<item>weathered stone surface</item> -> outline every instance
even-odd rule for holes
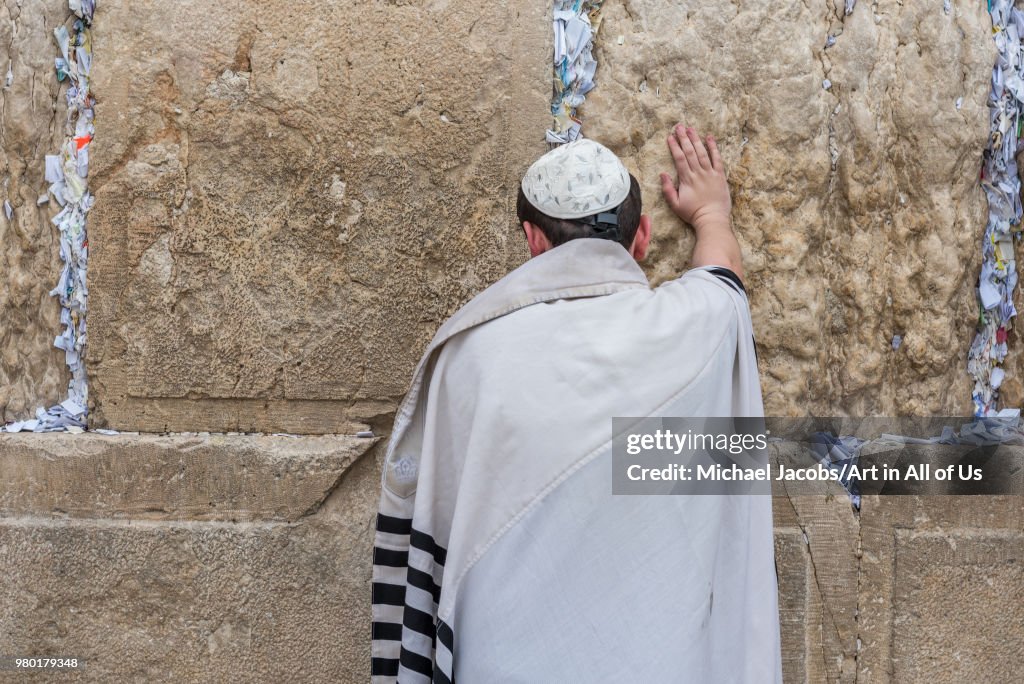
[[[377,457],[359,459],[316,512],[293,523],[256,520],[242,523],[26,516],[0,518],[0,654],[74,655],[86,659],[86,669],[60,678],[93,682],[296,682],[327,681],[354,684],[369,681],[370,559],[380,463]],[[53,681],[53,674],[17,675],[16,681]],[[296,479],[288,479],[288,487],[302,487]]]
[[[440,322],[471,296],[527,257],[512,219],[516,182],[530,160],[542,152],[549,86],[549,9],[543,4],[490,7],[485,13],[468,1],[403,3],[309,0],[295,2],[139,3],[111,0],[103,4],[95,30],[97,115],[93,186],[98,197],[90,231],[92,247],[89,365],[94,424],[145,430],[231,430],[345,432],[394,410],[420,352]]]
[[[597,53],[599,85],[582,108],[587,134],[613,147],[637,173],[653,215],[655,238],[649,272],[657,281],[674,276],[686,265],[693,239],[660,201],[658,172],[670,169],[664,140],[670,125],[680,120],[717,136],[732,181],[735,225],[744,250],[767,409],[773,415],[971,414],[970,389],[964,363],[977,315],[973,289],[980,263],[980,240],[987,208],[977,178],[989,124],[986,102],[994,54],[985,3],[954,3],[948,16],[940,3],[862,2],[845,18],[842,3],[714,3],[631,0],[606,4]],[[834,46],[824,49],[827,36],[841,31]],[[904,344],[894,352],[891,339],[902,334]]]
[[[39,406],[49,406],[64,396],[69,378],[62,351],[52,348],[53,338],[60,332],[59,303],[48,295],[60,275],[59,236],[49,219],[60,210],[55,201],[39,207],[36,199],[47,190],[44,178],[44,155],[56,152],[62,140],[66,106],[55,77],[54,58],[58,51],[51,31],[65,20],[67,3],[60,0],[3,0],[0,4],[0,190],[0,423],[25,418]],[[14,212],[10,221],[3,210],[3,202],[8,200]],[[5,86],[10,71],[10,85]]]
[[[90,225],[92,253],[89,363],[95,424],[149,430],[234,430],[344,432],[386,418],[403,392],[416,357],[435,327],[459,305],[526,257],[511,216],[515,182],[528,161],[542,152],[548,94],[549,7],[519,3],[482,14],[465,1],[384,4],[365,1],[146,5],[113,0],[100,7],[95,34],[97,115],[91,182],[98,199]],[[683,269],[693,240],[658,198],[657,172],[668,167],[663,134],[680,119],[717,134],[733,180],[736,226],[743,242],[770,413],[967,413],[971,388],[962,367],[976,312],[973,291],[985,205],[976,174],[989,123],[985,102],[994,52],[984,5],[956,3],[947,16],[938,5],[885,0],[844,15],[834,4],[718,6],[633,0],[607,4],[598,40],[599,84],[584,106],[586,133],[616,148],[640,176],[658,235],[647,270],[657,282]],[[11,294],[6,294],[0,403],[9,419],[62,389],[61,358],[49,348],[57,309],[45,294],[57,272],[50,227],[30,201],[39,193],[42,156],[58,133],[35,121],[54,103],[49,30],[64,9],[28,2],[11,16],[39,15],[16,34],[15,80],[5,96],[5,156],[17,171],[18,212],[16,249],[5,240]],[[1010,358],[1006,397],[1019,398],[1017,360]]]
[[[187,436],[129,435],[105,436],[92,433],[71,437],[56,433],[40,435],[28,434],[0,435],[0,513],[47,514],[58,512],[75,517],[216,520],[228,521],[271,520],[293,521],[317,508],[352,464],[379,440],[342,436],[289,437],[283,436],[210,435]]]
[[[1024,501],[1019,497],[866,497],[861,514],[863,559],[860,588],[860,651],[858,682],[879,683],[915,681],[953,682],[972,681],[1019,681],[1021,651],[1024,647]]]
[[[383,442],[343,471],[324,498],[322,488],[351,445],[339,437],[270,438],[253,436],[84,438],[70,435],[14,436],[0,438],[0,474],[4,483],[0,525],[0,654],[78,655],[88,662],[80,681],[366,682],[369,662],[370,560]],[[1018,497],[866,497],[859,517],[845,498],[778,496],[773,500],[785,682],[1013,681],[1024,636],[1022,559],[1024,551],[1024,502]],[[164,511],[145,510],[149,491],[162,490]],[[175,449],[187,468],[165,472],[151,462],[172,463]],[[195,500],[227,515],[215,520],[187,502]],[[254,503],[239,507],[240,492],[255,494]],[[205,452],[206,470],[192,456]],[[74,485],[88,492],[63,492]],[[235,469],[211,467],[234,462]]]
[[[346,560],[356,561],[340,539],[324,530],[316,535],[308,524],[297,528],[280,525],[237,526],[218,524],[101,524],[86,522],[48,524],[1,521],[0,542],[3,547],[5,652],[28,654],[62,654],[83,659],[86,665],[80,676],[89,681],[310,681],[316,672],[344,672],[356,669],[359,660],[345,655],[350,645],[338,638],[340,633],[368,617],[356,597],[363,583],[347,576]]]
[[[470,5],[466,0],[133,3],[104,0],[96,19],[97,136],[92,157],[90,368],[94,423],[127,429],[349,432],[369,423],[383,433],[422,347],[445,315],[527,257],[512,220],[515,180],[543,147],[549,80],[549,8],[546,4]],[[957,3],[946,16],[940,3],[862,2],[848,18],[834,3],[786,5],[629,2],[606,4],[598,48],[599,84],[584,108],[587,134],[613,146],[640,176],[658,235],[647,270],[657,283],[683,270],[692,240],[658,199],[657,172],[668,167],[663,134],[679,119],[718,135],[733,181],[736,226],[744,245],[768,411],[777,414],[965,413],[971,396],[963,362],[975,315],[972,291],[985,206],[975,178],[988,126],[985,99],[994,54],[983,4]],[[364,446],[342,438],[32,436],[0,438],[0,653],[78,654],[89,662],[83,681],[367,681],[370,551],[382,446],[353,464]],[[777,498],[774,502],[785,672],[791,682],[1014,681],[1022,646],[1022,505],[1020,499],[868,498],[858,519],[844,499]],[[58,398],[66,383],[62,355],[51,349],[59,313],[48,293],[60,269],[49,208],[37,209],[45,154],[58,146],[63,103],[52,76],[52,30],[67,14],[62,0],[6,0],[0,44],[0,80],[11,63],[13,85],[0,91],[0,153],[15,220],[0,218],[0,419],[13,419]],[[1006,397],[1020,398],[1021,355],[1011,356]],[[823,49],[826,36],[843,29],[834,47]]]
[[[893,681],[962,681],[984,672],[988,681],[1012,681],[1020,676],[1020,654],[1024,644],[1020,628],[1024,618],[1024,535],[1020,530],[991,534],[973,534],[901,530],[896,536],[897,554],[895,585],[897,589],[893,598]]]
[[[853,682],[856,677],[857,635],[857,592],[860,554],[859,521],[848,499],[807,496],[778,496],[773,499],[776,559],[779,587],[780,628],[782,636],[783,678],[785,682]]]

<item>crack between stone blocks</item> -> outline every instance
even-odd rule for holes
[[[820,579],[810,541],[810,537],[799,513],[787,489],[786,498],[793,512],[798,526],[803,534],[814,581],[819,595],[823,614],[827,614],[829,622],[835,634],[840,651],[843,652],[843,646],[842,637],[834,613],[826,600],[826,595]],[[826,674],[829,670],[825,639],[822,638],[820,646],[822,661]],[[858,563],[858,582],[859,580],[859,561]],[[841,679],[841,668],[840,666],[839,678]]]
[[[623,8],[631,23],[636,24],[636,17],[635,12],[633,9],[631,0],[623,0]]]
[[[231,521],[223,520],[181,519],[157,519],[124,517],[120,518],[100,517],[69,517],[42,515],[31,513],[0,514],[0,527],[49,527],[63,529],[75,527],[121,528],[126,527],[151,528],[192,529],[199,527],[231,529],[237,529],[241,527],[286,527],[295,524],[289,521],[268,519]]]
[[[822,226],[826,234],[833,234],[835,226],[841,222],[846,212],[836,201],[838,182],[838,165],[841,155],[836,131],[835,120],[842,106],[838,85],[832,84],[828,90],[832,103],[827,114],[826,146],[829,164],[828,177],[821,206]],[[824,39],[827,46],[829,36],[833,36],[837,39],[842,35],[845,18],[842,5],[835,0],[826,0],[825,35]],[[826,52],[831,49],[823,46],[818,49],[817,57],[822,69],[823,79],[830,79],[832,68],[831,58]],[[826,274],[835,272],[834,264],[835,256],[831,249],[825,249],[819,254],[818,261]],[[842,378],[834,373],[829,373],[829,393],[834,385],[841,386]],[[825,276],[828,291],[832,292],[830,276]],[[834,313],[829,313],[830,326],[834,320]]]
[[[829,80],[831,86],[826,90],[835,99],[835,106],[831,108],[827,121],[828,129],[828,141],[827,146],[830,159],[830,169],[828,185],[825,202],[830,203],[835,190],[838,160],[840,156],[834,126],[834,119],[841,106],[841,100],[835,85],[831,83],[830,77],[832,68],[831,60],[827,54],[828,47],[821,47],[817,53],[817,58],[821,66],[824,80]],[[843,33],[842,28],[845,23],[845,15],[841,15],[833,2],[827,2],[826,6],[831,8],[831,17],[826,19],[826,42],[830,36],[837,38]],[[833,33],[833,26],[837,21],[840,27],[837,32]]]
[[[7,52],[9,63],[9,69],[13,74],[13,48],[17,30],[17,24],[15,20],[9,4],[5,1],[4,6],[7,11],[9,20],[11,25],[11,37],[7,47]],[[6,81],[6,75],[4,75],[5,83],[3,90],[5,91],[3,96],[0,100],[0,141],[6,140],[5,134],[6,104],[8,95]]]
[[[857,562],[856,566],[857,574],[857,591],[854,618],[855,631],[854,652],[854,684],[859,682],[861,643],[861,626],[860,619],[862,611],[863,583],[863,527],[859,510],[855,515],[857,523],[857,549],[856,556]],[[864,503],[862,498],[862,508]]]
[[[892,681],[895,673],[895,664],[893,659],[893,655],[895,651],[895,644],[896,632],[890,623],[888,637],[888,651],[886,661],[886,674],[890,682]],[[898,542],[898,534],[899,528],[894,526],[892,530],[892,546],[891,561],[892,565],[890,573],[891,582],[895,582],[898,575],[898,563],[899,557],[896,551],[896,546]],[[890,591],[889,604],[891,617],[892,609],[891,605],[893,592]]]
[[[174,214],[175,218],[189,210],[190,189],[189,168],[191,164],[192,155],[191,134],[191,127],[193,119],[202,106],[203,101],[199,101],[190,111],[184,125],[179,128],[181,135],[181,141],[184,146],[184,158],[182,166],[183,181],[183,185],[181,193],[181,200],[177,202],[174,208]]]
[[[322,496],[305,510],[289,522],[296,523],[307,518],[313,517],[321,511],[326,503],[339,488],[352,468],[361,460],[376,449],[383,438],[381,437],[376,437],[371,439],[367,439],[366,447],[359,453],[353,456],[349,462],[345,464],[335,480],[324,492]]]
[[[14,14],[9,3],[5,0],[4,7],[6,9],[11,29],[11,34],[7,49],[9,64],[9,70],[13,75],[14,53],[14,45],[18,30],[18,21]],[[4,80],[3,95],[0,99],[0,141],[6,141],[6,106],[9,93],[6,81],[6,73],[2,76]],[[4,200],[10,199],[6,195],[9,187],[10,173],[10,163],[5,160],[6,179],[4,184],[5,194]],[[38,139],[33,144],[33,159],[38,145]],[[12,204],[13,209],[21,206]],[[34,85],[34,72],[32,76]]]

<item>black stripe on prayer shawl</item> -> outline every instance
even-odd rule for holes
[[[441,566],[444,566],[446,561],[446,549],[437,544],[434,540],[432,536],[412,528],[410,535],[410,545],[427,553],[432,555],[436,563]]]
[[[431,594],[433,598],[434,603],[438,604],[440,599],[441,589],[434,581],[431,575],[411,567],[408,570],[408,574],[407,578],[408,584]]]
[[[407,604],[404,607],[403,625],[408,628],[416,632],[430,637],[433,642],[436,636],[433,616],[423,611],[413,608]]]
[[[403,667],[432,679],[434,667],[431,659],[415,653],[403,647],[401,648],[399,662]]]
[[[434,658],[439,661],[434,673],[433,684],[452,684],[453,674],[450,670],[444,672],[443,667],[440,663],[454,663],[453,652],[454,637],[452,628],[442,620],[438,620],[437,626],[437,630],[436,652],[441,653],[447,652],[448,658]]]
[[[371,675],[376,676],[389,676],[393,677],[398,675],[399,663],[399,659],[393,658],[375,658],[371,659]]]
[[[713,267],[708,269],[708,272],[712,273],[731,286],[732,286],[735,291],[746,293],[742,282],[736,274],[730,269],[723,267]]]
[[[443,621],[439,620],[437,626],[437,635],[438,639],[450,652],[453,651],[454,638],[452,629],[448,624]]]
[[[745,288],[742,282],[736,274],[731,270],[724,267],[714,267],[707,270],[728,284],[736,291],[746,294]],[[756,342],[752,335],[752,340],[754,348],[755,358],[755,364],[759,361]]]
[[[404,606],[405,602],[406,586],[375,582],[372,585],[372,604],[378,604]]]
[[[409,518],[399,518],[378,513],[376,527],[378,531],[391,534],[402,535],[406,535],[410,534],[412,527],[412,520]]]
[[[377,565],[393,567],[405,567],[408,563],[408,551],[399,551],[378,547],[374,547],[373,558],[373,564]]]
[[[372,640],[400,641],[402,634],[402,625],[397,623],[387,622],[372,622]]]

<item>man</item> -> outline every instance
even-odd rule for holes
[[[610,476],[613,416],[762,416],[763,409],[739,248],[730,225],[731,199],[716,142],[680,125],[667,138],[677,177],[661,176],[666,202],[696,233],[692,270],[652,291],[636,260],[644,258],[651,233],[651,219],[641,213],[639,186],[613,153],[590,139],[553,149],[528,169],[520,188],[518,211],[532,259],[474,298],[443,325],[428,348],[397,415],[386,458],[374,553],[372,674],[376,682],[644,682],[782,682],[770,496],[613,496]]]

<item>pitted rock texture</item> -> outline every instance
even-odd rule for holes
[[[103,4],[95,32],[97,112],[90,282],[93,294],[88,359],[94,424],[128,429],[347,432],[394,411],[419,355],[440,323],[464,302],[527,258],[514,222],[515,185],[529,162],[543,151],[549,92],[550,9],[540,3],[481,8],[466,1],[401,3],[306,1],[146,4],[112,0]]]
[[[48,295],[60,276],[59,233],[49,220],[60,210],[55,200],[36,205],[48,185],[44,179],[44,156],[56,152],[63,140],[66,105],[55,76],[54,57],[59,53],[51,31],[62,23],[67,15],[66,4],[58,0],[0,0],[0,423],[30,417],[38,406],[49,406],[65,398],[69,377],[63,351],[52,348],[54,337],[60,333],[60,303]],[[6,199],[14,210],[9,220],[2,208]]]
[[[90,218],[89,372],[94,425],[125,429],[349,432],[364,424],[386,427],[420,353],[440,321],[527,256],[513,217],[516,180],[542,151],[550,80],[550,7],[526,2],[482,12],[465,2],[180,3],[143,5],[113,0],[100,5],[95,33],[97,117],[90,181],[98,200]],[[664,136],[677,120],[717,134],[731,175],[736,229],[744,248],[767,411],[774,414],[967,414],[971,409],[965,358],[977,313],[973,291],[987,206],[977,180],[988,127],[987,86],[995,53],[984,5],[893,2],[862,3],[847,17],[832,3],[778,7],[634,1],[606,4],[597,41],[598,85],[582,108],[586,134],[614,148],[641,179],[657,235],[646,268],[656,283],[685,269],[693,238],[660,201],[657,172],[669,168]],[[63,17],[63,4],[54,4],[16,35],[38,53],[35,89],[12,100],[28,62],[16,58],[14,85],[6,91],[3,135],[6,164],[19,170],[15,223],[24,235],[3,241],[8,289],[2,295],[0,406],[9,420],[64,389],[63,358],[49,346],[58,329],[56,304],[46,294],[60,270],[53,230],[32,203],[42,189],[42,155],[56,147],[59,130],[43,143],[10,131],[54,128],[51,29]],[[1024,372],[1012,335],[1005,403],[1021,403]]]
[[[971,415],[971,384],[964,368],[978,313],[974,293],[987,206],[978,176],[989,125],[986,101],[995,53],[985,3],[954,2],[947,16],[941,3],[860,2],[850,16],[842,16],[842,3],[666,3],[650,0],[606,4],[598,42],[599,84],[582,109],[585,132],[623,155],[643,186],[645,205],[653,214],[655,239],[648,271],[656,282],[672,277],[686,265],[693,237],[661,202],[658,172],[670,169],[665,143],[667,130],[679,120],[717,137],[730,177],[734,202],[734,225],[744,251],[767,412],[774,415]],[[839,34],[834,45],[825,49],[828,34]],[[895,334],[904,340],[897,351],[891,345]],[[1013,369],[1014,388],[1023,369]]]

